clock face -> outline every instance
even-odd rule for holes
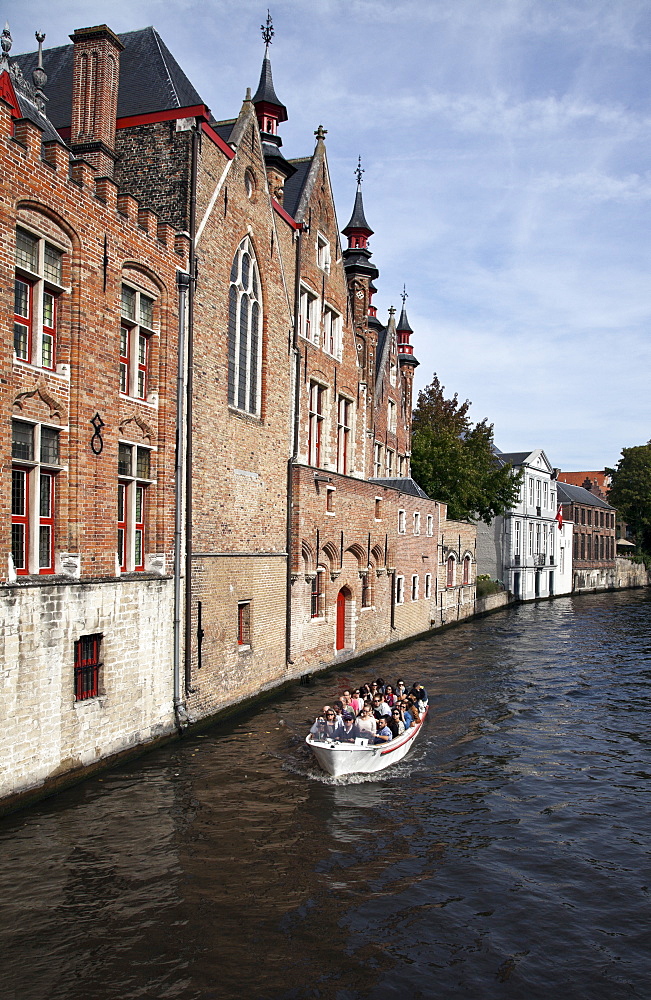
[[[356,297],[359,299],[363,299],[364,295],[363,291],[362,290],[358,290],[356,293]]]

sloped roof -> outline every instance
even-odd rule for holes
[[[154,28],[149,27],[118,35],[125,48],[120,56],[120,77],[117,114],[118,118],[186,107],[204,103],[202,99]],[[48,96],[47,113],[53,125],[58,129],[70,126],[72,91],[73,44],[43,50],[43,67],[49,78],[43,92]],[[37,64],[37,53],[33,52],[14,57],[25,76],[31,79],[31,73]]]
[[[397,328],[398,331],[404,331],[408,332],[413,333],[413,330],[410,325],[408,320],[405,306],[403,304]]]
[[[273,82],[270,59],[265,52],[258,87],[255,94],[252,99],[254,104],[265,102],[278,108],[280,112],[280,121],[287,121],[287,112],[285,107],[276,94]]]
[[[222,121],[218,122],[212,121],[209,123],[214,130],[227,144],[229,142],[235,125],[238,119],[231,119],[233,120]]]
[[[369,482],[386,487],[398,490],[403,493],[411,495],[427,500],[431,499],[412,478],[371,478]]]
[[[359,229],[364,231],[370,235],[374,233],[370,227],[365,217],[361,187],[358,186],[351,218],[346,227],[341,231],[345,234],[352,230]]]
[[[577,503],[589,506],[599,507],[614,511],[616,509],[592,492],[587,490],[582,487],[557,481],[557,492],[559,503]]]
[[[503,464],[509,463],[513,466],[520,466],[528,459],[532,452],[520,452],[518,453],[500,453],[498,457]]]
[[[296,215],[303,190],[308,177],[313,158],[312,156],[302,158],[292,159],[287,162],[296,168],[296,172],[284,182],[283,207],[294,219]]]

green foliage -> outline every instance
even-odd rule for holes
[[[476,584],[476,594],[477,598],[481,598],[499,592],[503,590],[503,586],[497,581],[492,580],[488,574],[482,574],[477,577]]]
[[[432,383],[420,392],[413,418],[413,428],[411,464],[414,477],[431,498],[444,502],[448,505],[448,516],[452,519],[480,519],[489,524],[494,517],[509,510],[518,501],[521,473],[515,474],[510,465],[502,466],[497,462],[493,453],[493,426],[485,420],[473,425],[468,416],[470,402],[459,403],[457,394],[451,399],[446,399],[438,377],[434,375]]]
[[[621,518],[633,528],[640,546],[647,557],[651,556],[651,441],[644,445],[622,449],[622,455],[615,469],[605,469],[613,477],[607,499],[618,511]]]

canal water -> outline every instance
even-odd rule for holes
[[[614,1000],[651,997],[650,788],[651,604],[647,590],[555,600],[501,612],[299,686],[230,723],[164,748],[3,821],[0,827],[0,997],[11,1000],[281,1000],[413,997],[537,1000]],[[332,780],[316,771],[303,740],[308,723],[337,690],[379,676],[423,681],[431,696],[430,717],[407,759],[378,776]]]

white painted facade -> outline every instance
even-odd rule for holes
[[[174,731],[172,639],[173,588],[171,579],[140,579],[31,586],[7,586],[0,589],[0,610],[4,627],[0,633],[0,669],[2,701],[2,753],[0,757],[0,799],[41,786],[48,781]],[[86,700],[76,700],[74,676],[75,640],[86,634],[101,634],[101,665],[99,694]]]
[[[526,600],[549,597],[572,592],[572,524],[566,525],[560,530],[557,519],[558,501],[554,470],[542,449],[537,449],[529,453],[498,454],[499,460],[511,463],[516,471],[522,470],[523,476],[519,499],[514,508],[505,516],[496,518],[490,526],[480,523],[478,527],[478,551],[477,558],[478,574],[487,574],[503,583],[517,599]]]

